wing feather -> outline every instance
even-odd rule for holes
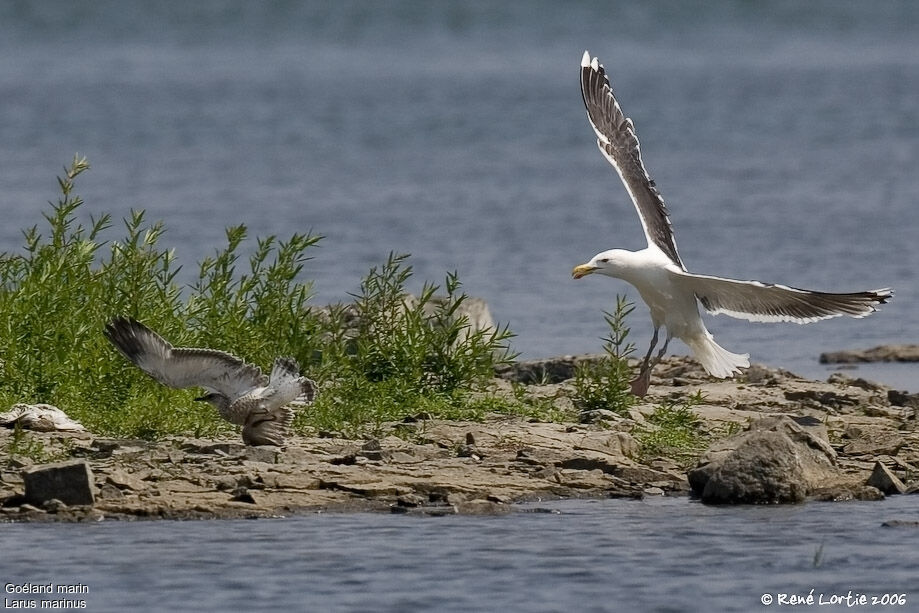
[[[677,281],[693,292],[706,310],[713,314],[725,314],[733,317],[756,322],[792,322],[802,324],[842,316],[861,318],[874,312],[893,295],[889,288],[853,293],[828,293],[754,281],[743,281],[682,272],[676,276]]]
[[[267,379],[258,367],[247,363],[235,356],[218,350],[195,348],[176,348],[158,334],[143,324],[133,319],[119,317],[107,324],[104,333],[110,342],[132,363],[159,382],[173,388],[201,387],[224,395],[231,400],[238,398],[253,388],[266,385]]]
[[[582,96],[589,120],[597,136],[597,143],[600,150],[619,175],[638,212],[649,246],[655,246],[683,270],[684,266],[678,253],[667,209],[661,195],[646,170],[641,159],[640,146],[632,121],[624,115],[612,91],[604,68],[596,58],[590,59],[589,53],[585,51],[581,65],[581,84]]]

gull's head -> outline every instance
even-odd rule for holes
[[[625,264],[623,254],[627,253],[622,250],[615,249],[599,253],[586,263],[576,266],[572,271],[572,275],[576,280],[590,274],[596,273],[614,277],[618,277],[621,270]]]
[[[210,392],[194,399],[196,401],[202,401],[207,402],[215,407],[219,411],[224,411],[228,409],[230,405],[229,398],[222,394],[214,392]]]

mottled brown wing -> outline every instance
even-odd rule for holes
[[[140,322],[127,318],[116,318],[106,325],[104,333],[110,342],[131,362],[159,382],[173,388],[199,387],[222,394],[231,399],[237,398],[253,388],[266,385],[267,379],[260,369],[228,353],[212,349],[192,348],[175,348],[161,336]]]

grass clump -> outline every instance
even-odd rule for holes
[[[674,458],[681,467],[690,467],[707,447],[710,441],[702,427],[702,422],[693,411],[693,407],[698,406],[704,399],[700,390],[686,398],[679,404],[675,401],[669,401],[657,407],[647,418],[648,426],[638,428],[633,433],[639,443],[641,460],[646,461],[658,457]]]
[[[297,429],[322,429],[359,434],[411,413],[426,412],[438,417],[478,417],[489,407],[487,384],[497,363],[510,360],[508,327],[475,330],[459,310],[467,299],[456,274],[448,274],[443,285],[425,284],[419,296],[411,298],[405,288],[413,273],[405,255],[394,255],[364,278],[353,305],[316,308],[311,304],[312,284],[302,279],[303,268],[320,236],[296,233],[288,239],[258,238],[252,255],[242,256],[248,232],[243,225],[226,229],[226,245],[200,263],[197,278],[186,287],[175,281],[180,270],[174,250],[163,247],[164,225],[147,222],[143,211],[134,211],[123,220],[124,234],[120,241],[103,238],[113,227],[109,214],[80,224],[82,200],[74,192],[76,178],[90,167],[85,158],[76,155],[59,180],[60,196],[44,216],[48,226],[43,235],[36,226],[25,231],[24,251],[0,254],[0,406],[22,402],[55,404],[95,433],[155,439],[170,434],[209,436],[233,429],[206,404],[192,402],[196,390],[172,390],[158,384],[118,355],[101,334],[104,324],[117,314],[138,318],[176,345],[224,349],[267,370],[277,355],[290,355],[323,387],[317,402],[297,418]]]
[[[9,469],[14,466],[15,458],[27,458],[36,463],[46,463],[65,459],[68,455],[67,450],[69,446],[65,443],[63,452],[55,453],[48,450],[42,441],[26,433],[18,423],[14,427],[12,434],[3,449],[6,460],[6,465]]]
[[[604,354],[598,361],[582,362],[577,366],[573,383],[572,400],[576,409],[584,416],[599,410],[608,410],[626,417],[636,398],[630,391],[630,370],[628,359],[635,349],[633,344],[626,341],[630,330],[625,324],[627,317],[635,307],[622,296],[617,295],[616,307],[612,313],[603,313],[609,329],[609,335],[604,338]]]

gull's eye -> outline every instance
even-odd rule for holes
[[[602,263],[607,263],[609,262],[609,258],[603,258],[599,260]]]

